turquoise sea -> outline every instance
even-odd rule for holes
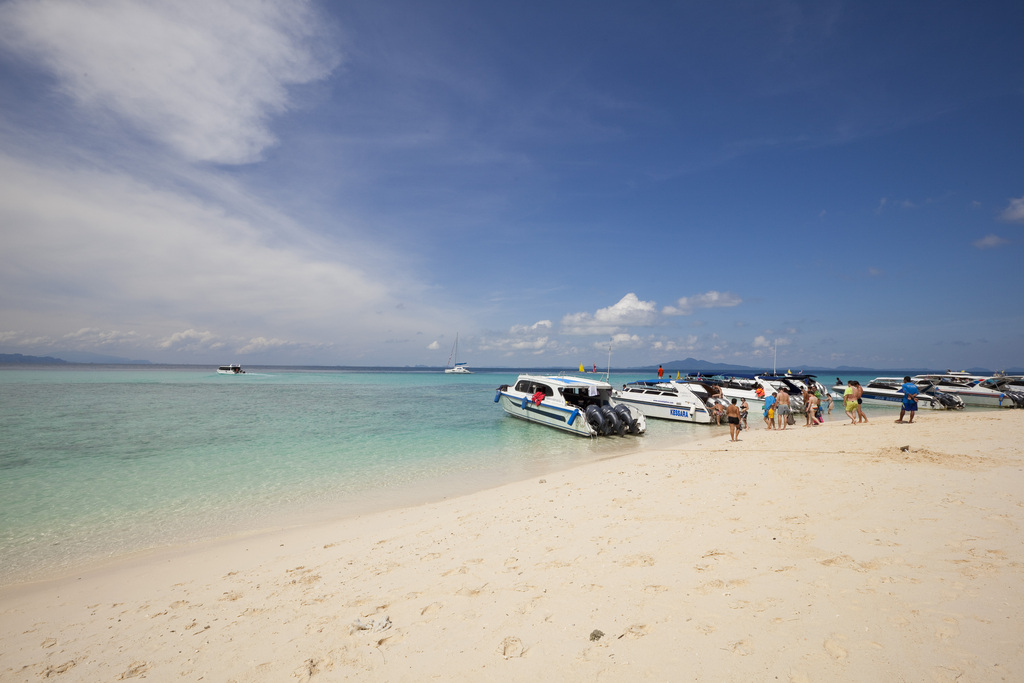
[[[34,368],[21,366],[0,370],[0,584],[54,575],[133,552],[233,534],[418,503],[487,488],[585,462],[711,434],[728,429],[650,420],[645,437],[585,439],[510,418],[492,401],[497,385],[514,382],[517,372],[497,371],[454,376],[432,371],[250,369],[245,375],[224,376],[207,367],[82,366]],[[615,386],[643,376],[612,373]]]

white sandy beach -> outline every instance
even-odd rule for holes
[[[881,417],[866,425],[794,426],[785,432],[747,431],[735,445],[718,429],[706,440],[656,452],[643,451],[451,500],[148,556],[52,582],[0,589],[0,681],[112,681],[132,679],[207,681],[428,680],[991,681],[1024,679],[1024,410],[923,413],[912,426]]]

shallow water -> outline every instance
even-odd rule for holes
[[[645,437],[585,439],[509,418],[492,400],[497,385],[514,382],[516,373],[480,373],[457,377],[438,372],[260,371],[234,376],[217,375],[212,368],[78,366],[74,368],[0,369],[0,558],[0,582],[50,575],[82,564],[149,548],[321,518],[404,505],[480,489],[632,450],[655,448],[661,442],[705,436],[719,428],[650,420]],[[616,384],[637,378],[612,375]]]

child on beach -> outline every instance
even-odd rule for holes
[[[776,401],[776,393],[774,393],[770,396],[766,396],[763,410],[764,420],[768,429],[774,429],[774,422],[775,416],[774,405]]]

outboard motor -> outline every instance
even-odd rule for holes
[[[633,416],[628,406],[623,404],[619,404],[614,407],[615,412],[619,418],[627,427],[629,432],[633,434],[639,433],[639,428],[636,420]]]
[[[1002,391],[1006,398],[1005,400],[1011,400],[1016,408],[1024,408],[1024,392],[1012,390]]]
[[[585,412],[588,423],[594,428],[598,435],[605,435],[607,432],[606,422],[603,414],[600,408],[595,405],[588,405]]]
[[[626,432],[627,425],[622,422],[617,414],[612,407],[606,405],[601,408],[602,412],[609,427],[609,433],[615,433],[621,436]]]
[[[962,399],[952,394],[935,390],[931,394],[945,409],[962,409],[964,406]]]

